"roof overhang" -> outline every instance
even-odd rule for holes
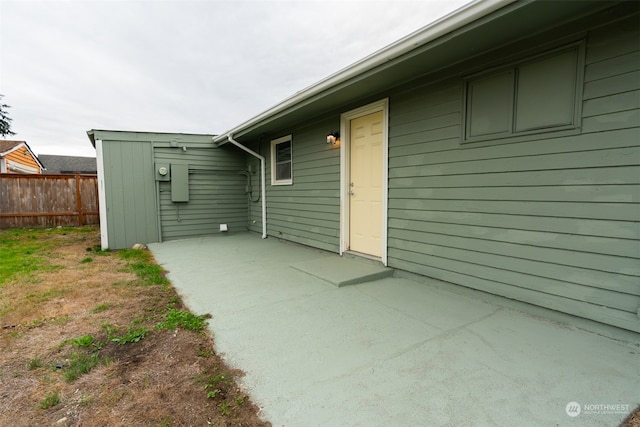
[[[12,152],[19,150],[20,148],[27,147],[27,146],[26,142],[22,141],[17,141],[13,142],[9,143],[12,144],[9,148],[4,151],[0,152],[0,157],[4,157]]]
[[[282,101],[273,107],[212,139],[219,146],[227,142],[227,135],[247,141],[309,119],[426,75],[520,39],[540,32],[544,29],[612,5],[612,3],[595,0],[574,1],[504,0],[481,0],[469,4],[431,24]]]
[[[217,135],[207,134],[181,133],[155,132],[139,131],[91,129],[86,132],[89,139],[93,147],[96,148],[96,140],[106,140],[138,142],[146,142],[150,141],[159,142],[179,142],[192,141],[196,138],[199,142],[204,141],[209,141]]]

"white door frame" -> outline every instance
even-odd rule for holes
[[[350,242],[349,241],[350,232],[349,228],[350,212],[350,197],[349,192],[350,188],[349,184],[350,180],[350,121],[356,118],[382,111],[383,115],[383,131],[382,135],[383,141],[383,161],[381,167],[383,172],[382,199],[382,252],[381,261],[386,267],[387,263],[388,191],[388,140],[389,116],[388,111],[390,99],[386,98],[347,112],[341,115],[340,134],[341,143],[340,144],[340,173],[341,177],[340,184],[340,256],[349,249]]]

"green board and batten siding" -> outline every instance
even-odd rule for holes
[[[539,134],[498,140],[462,143],[464,75],[481,70],[482,58],[474,58],[456,68],[439,72],[437,82],[426,78],[362,101],[361,106],[374,99],[390,98],[388,234],[388,266],[639,332],[640,330],[640,38],[637,12],[625,19],[585,31],[580,127],[577,131]],[[324,135],[339,126],[339,113],[328,113],[324,119],[310,120],[303,126],[285,129],[269,138],[293,134],[293,186],[267,186],[269,235],[337,252],[339,245],[339,151],[323,144]],[[252,230],[260,231],[260,203],[251,203]],[[504,50],[486,55],[491,66],[501,65],[495,59],[504,56]],[[259,145],[269,164],[269,140],[265,140]],[[515,44],[508,54],[524,50]],[[521,45],[531,47],[532,41],[523,40]],[[344,112],[359,105],[349,105],[339,112]],[[256,178],[253,189],[259,191]]]
[[[102,156],[104,168],[104,191],[106,203],[106,213],[108,237],[108,247],[113,249],[124,248],[140,242],[157,242],[159,238],[157,216],[148,214],[156,212],[156,194],[154,178],[155,168],[153,158],[153,148],[151,142],[137,142],[103,139],[102,150]],[[99,134],[95,139],[101,139],[107,136]]]
[[[458,78],[393,96],[391,105],[389,167],[389,265],[394,267],[636,331],[640,331],[640,185],[640,41],[637,16],[590,32],[587,37],[581,133],[561,137],[543,133],[523,140],[495,144],[460,144],[462,132],[462,85]]]

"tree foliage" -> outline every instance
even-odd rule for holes
[[[0,103],[0,136],[4,137],[9,136],[15,135],[15,133],[11,131],[11,123],[12,119],[8,115],[7,109],[11,106],[4,104]],[[0,100],[2,99],[3,95],[0,94]]]

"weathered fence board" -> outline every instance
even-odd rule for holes
[[[97,179],[95,175],[34,175],[0,174],[0,228],[71,226],[91,225],[99,224],[98,195]]]

